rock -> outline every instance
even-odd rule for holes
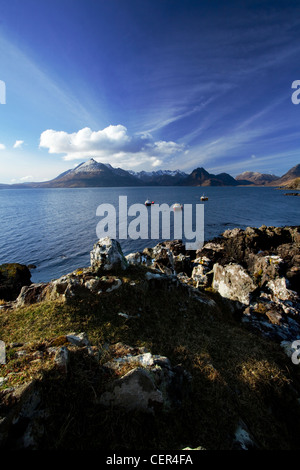
[[[129,265],[140,265],[151,266],[153,260],[152,259],[149,255],[143,253],[137,252],[135,253],[131,253],[129,254],[125,257]]]
[[[115,406],[123,408],[127,411],[137,410],[149,413],[153,413],[156,407],[162,408],[164,399],[161,391],[157,388],[149,370],[139,367],[137,367],[130,371],[122,377],[114,382],[110,391],[104,392],[100,398],[99,403],[104,406]]]
[[[27,286],[31,284],[31,275],[30,271],[27,266],[17,263],[8,263],[0,265],[0,299],[2,300],[11,301],[16,299],[20,293],[23,286]]]
[[[16,307],[20,307],[38,302],[42,300],[45,289],[47,285],[48,284],[42,283],[38,283],[36,284],[32,284],[29,286],[23,286],[19,295],[16,301]]]
[[[130,364],[138,366],[145,367],[152,366],[154,363],[154,359],[151,353],[148,352],[146,353],[135,355],[129,354],[125,356],[117,358],[116,358],[112,361],[105,364],[104,363],[104,367],[107,367],[113,369],[118,369],[126,364]]]
[[[233,450],[253,450],[258,448],[256,443],[255,443],[253,438],[250,434],[249,430],[245,423],[241,420],[240,420],[236,429],[234,439],[233,446]]]
[[[230,264],[226,266],[222,266],[216,263],[213,268],[213,281],[212,285],[215,290],[218,291],[221,296],[231,300],[236,301],[245,306],[250,304],[251,294],[257,289],[251,278],[244,268],[237,264]]]
[[[205,287],[210,285],[212,281],[212,278],[213,272],[211,268],[212,266],[211,260],[205,256],[196,258],[193,262],[194,266],[193,270],[191,274],[191,278],[196,282],[196,287],[203,286]]]
[[[276,342],[291,341],[296,338],[300,337],[300,325],[299,310],[294,309],[293,315],[289,312],[292,307],[288,307],[283,303],[286,301],[273,301],[262,293],[256,302],[251,303],[250,306],[245,309],[242,321],[254,330],[258,332],[263,336]]]
[[[67,348],[68,347],[62,346],[56,352],[54,359],[55,362],[57,367],[63,374],[67,374],[68,365],[69,359],[69,352]]]
[[[261,287],[270,280],[274,279],[279,276],[283,268],[284,263],[282,258],[276,255],[250,254],[248,257],[248,269],[254,281],[257,285]]]
[[[233,228],[235,229],[229,229],[223,232],[222,236],[225,238],[231,238],[235,237],[243,232],[242,229],[238,228]]]
[[[73,273],[63,276],[56,280],[50,282],[47,286],[44,292],[44,300],[60,300],[58,299],[65,300],[70,299],[75,297],[76,293],[80,292],[82,284],[80,281],[80,277],[76,277]]]
[[[191,257],[193,253],[192,251],[187,252],[184,245],[181,240],[174,240],[172,241],[165,241],[158,244],[153,248],[148,248],[144,249],[143,254],[148,257],[148,261],[147,265],[150,265],[150,259],[151,259],[153,267],[168,275],[183,273],[190,276],[193,268],[191,261]]]
[[[299,300],[296,292],[292,291],[287,288],[287,280],[283,277],[272,280],[271,280],[267,283],[266,287],[271,291],[273,298],[280,300],[285,300],[289,301],[296,302]]]
[[[72,344],[79,347],[88,346],[90,346],[90,343],[87,334],[84,332],[78,334],[74,333],[71,333],[67,335],[66,336],[66,340]]]
[[[191,276],[192,270],[193,269],[190,255],[186,255],[181,253],[175,256],[173,254],[173,260],[172,260],[174,272],[177,273],[183,273],[189,276]]]
[[[128,366],[133,366],[132,370],[121,377],[115,380],[110,384],[105,392],[100,397],[99,403],[105,406],[114,406],[123,408],[129,411],[136,410],[148,413],[153,413],[158,409],[167,411],[176,406],[180,406],[183,399],[189,391],[190,377],[180,366],[172,367],[168,358],[164,356],[154,355],[142,348],[133,348],[118,342],[111,350],[116,357],[112,360],[104,364],[105,369],[121,372],[123,367],[128,371]]]
[[[123,270],[127,269],[128,265],[127,261],[123,254],[121,247],[118,241],[110,238],[106,237],[101,239],[94,245],[93,249],[90,253],[91,266],[94,271],[97,272],[115,270]]]
[[[122,286],[122,281],[120,279],[116,279],[113,281],[115,281],[113,285],[106,290],[107,293],[108,291],[108,293],[113,291],[117,289]]]
[[[145,276],[147,280],[162,280],[166,279],[166,275],[165,277],[163,274],[151,272],[149,271],[150,272],[146,272]]]
[[[280,344],[280,345],[285,353],[289,358],[291,358],[299,346],[300,344],[300,337],[298,342],[297,340],[294,341],[282,341]]]
[[[18,387],[6,389],[0,392],[1,406],[0,431],[0,448],[5,448],[9,439],[13,437],[15,441],[15,448],[36,448],[35,434],[34,430],[30,433],[31,437],[29,441],[29,427],[33,425],[38,408],[41,402],[41,397],[36,381],[33,380]],[[23,433],[18,436],[17,429],[23,429]]]

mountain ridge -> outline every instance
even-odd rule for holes
[[[224,172],[217,174],[210,173],[202,167],[195,168],[189,175],[181,170],[171,170],[143,171],[137,172],[130,170],[128,171],[121,168],[115,168],[108,164],[98,162],[92,157],[86,161],[79,164],[74,168],[65,171],[49,181],[39,182],[32,182],[9,184],[0,184],[0,189],[37,188],[62,188],[91,187],[114,187],[147,186],[241,186],[251,185],[279,186],[295,179],[300,176],[300,164],[293,167],[280,177],[275,175],[256,172],[245,171],[235,178],[228,173]]]

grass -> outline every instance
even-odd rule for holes
[[[40,362],[26,363],[26,359],[15,359],[16,348],[8,348],[8,360],[0,375],[13,371],[18,375],[11,375],[14,384],[24,382],[30,377],[37,377],[51,411],[51,418],[45,431],[44,448],[91,449],[178,449],[202,446],[208,449],[231,449],[234,432],[240,419],[245,423],[261,449],[300,449],[300,432],[299,428],[300,408],[297,399],[300,395],[300,370],[283,353],[280,346],[263,339],[243,327],[223,305],[219,296],[210,291],[209,295],[217,302],[217,307],[210,309],[187,295],[184,289],[148,289],[143,270],[134,268],[122,276],[122,287],[108,294],[78,300],[74,303],[46,302],[0,313],[0,338],[7,344],[21,342],[33,350],[71,332],[86,331],[92,344],[98,347],[102,355],[99,362],[80,351],[72,352],[70,371],[67,377],[62,377],[46,358]],[[158,413],[154,416],[145,416],[139,413],[125,413],[116,409],[104,409],[94,403],[112,377],[106,377],[101,365],[110,358],[105,345],[121,342],[134,347],[146,346],[153,354],[167,355],[173,365],[180,364],[192,375],[191,393],[181,409],[176,409],[168,413]],[[119,316],[118,312],[126,313],[138,317],[129,319]],[[12,385],[6,382],[3,387]]]

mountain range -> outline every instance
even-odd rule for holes
[[[45,188],[105,187],[148,186],[237,186],[246,185],[285,186],[300,176],[300,164],[296,165],[281,177],[269,174],[264,174],[256,172],[245,172],[234,178],[227,173],[211,174],[203,168],[196,168],[189,174],[179,170],[162,170],[149,172],[143,171],[137,172],[124,170],[120,168],[115,168],[108,164],[99,163],[91,157],[90,159],[62,173],[55,178],[45,182],[12,184],[8,185],[4,184],[0,184],[0,188]]]

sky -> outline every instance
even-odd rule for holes
[[[293,82],[300,79],[300,1],[134,0],[0,0],[0,183],[10,183],[48,180],[90,158],[128,170],[141,171],[172,170],[179,169],[188,173],[200,166],[213,173],[227,172],[234,176],[248,170],[281,175],[300,162],[300,106],[292,102]]]

